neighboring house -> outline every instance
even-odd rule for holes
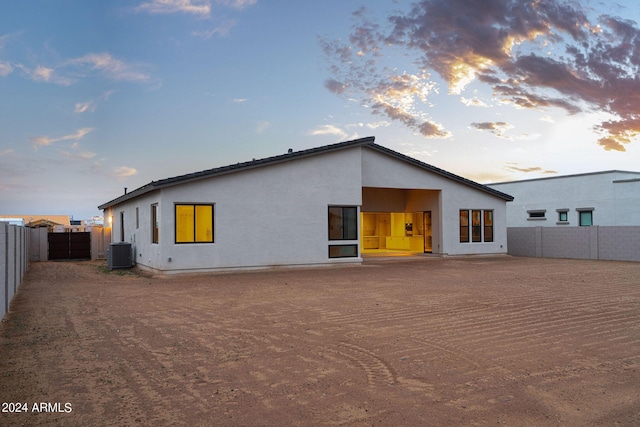
[[[135,261],[142,268],[168,273],[292,265],[314,265],[362,261],[362,254],[393,251],[457,255],[506,253],[506,202],[512,200],[511,196],[375,144],[373,136],[356,140],[276,156],[155,181],[97,207],[104,211],[105,224],[112,224],[112,242],[131,242]]]
[[[507,208],[508,243],[509,254],[519,256],[640,261],[640,172],[612,170],[608,171],[490,184],[491,188],[511,194],[514,198]]]
[[[53,232],[53,226],[61,227],[64,229],[70,228],[70,217],[67,215],[0,215],[0,221],[3,218],[21,218],[23,221],[25,226],[30,227],[34,227],[47,226],[51,226]]]
[[[612,170],[607,171],[489,184],[489,187],[514,196],[514,200],[507,208],[507,227],[542,226],[548,227],[585,226],[597,225],[606,226],[640,226],[640,172]]]

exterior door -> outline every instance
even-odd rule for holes
[[[431,211],[423,211],[423,222],[424,244],[424,253],[432,253],[432,222]]]

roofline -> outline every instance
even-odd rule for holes
[[[508,201],[512,201],[513,197],[494,189],[451,173],[402,154],[382,146],[375,144],[375,137],[372,136],[309,149],[308,149],[241,163],[209,169],[193,173],[186,174],[151,182],[99,206],[98,209],[103,210],[139,196],[167,187],[203,179],[280,163],[312,156],[323,153],[334,152],[339,150],[361,146],[365,146],[373,149],[442,176],[483,191]]]
[[[497,182],[495,183],[485,184],[489,186],[494,185],[498,185],[516,183],[556,179],[567,178],[580,177],[594,175],[614,173],[620,173],[635,174],[640,175],[640,172],[635,171],[617,170],[608,170],[604,171],[600,171],[581,173],[565,175],[560,175],[548,177],[542,177],[520,180]]]
[[[479,183],[436,167],[400,153],[380,145],[372,143],[369,147],[378,151],[389,155],[398,159],[427,170],[431,172],[453,180],[465,185],[472,187],[508,201],[513,201],[514,197]]]
[[[180,183],[180,184],[207,178],[256,168],[268,165],[285,162],[296,159],[307,157],[321,153],[330,152],[362,145],[374,143],[375,137],[372,136],[333,144],[269,157],[210,169],[154,181],[147,184],[99,206],[98,209],[103,210],[110,207],[147,193]]]

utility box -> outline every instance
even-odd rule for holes
[[[132,247],[131,243],[125,242],[119,242],[117,243],[112,243],[109,245],[109,249],[107,253],[107,262],[109,270],[124,268],[132,268]]]

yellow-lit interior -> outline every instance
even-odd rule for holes
[[[176,205],[176,243],[194,242],[194,215],[195,213],[193,205]]]
[[[213,221],[213,206],[209,205],[197,205],[195,208],[195,242],[213,242],[213,231],[212,227]]]

